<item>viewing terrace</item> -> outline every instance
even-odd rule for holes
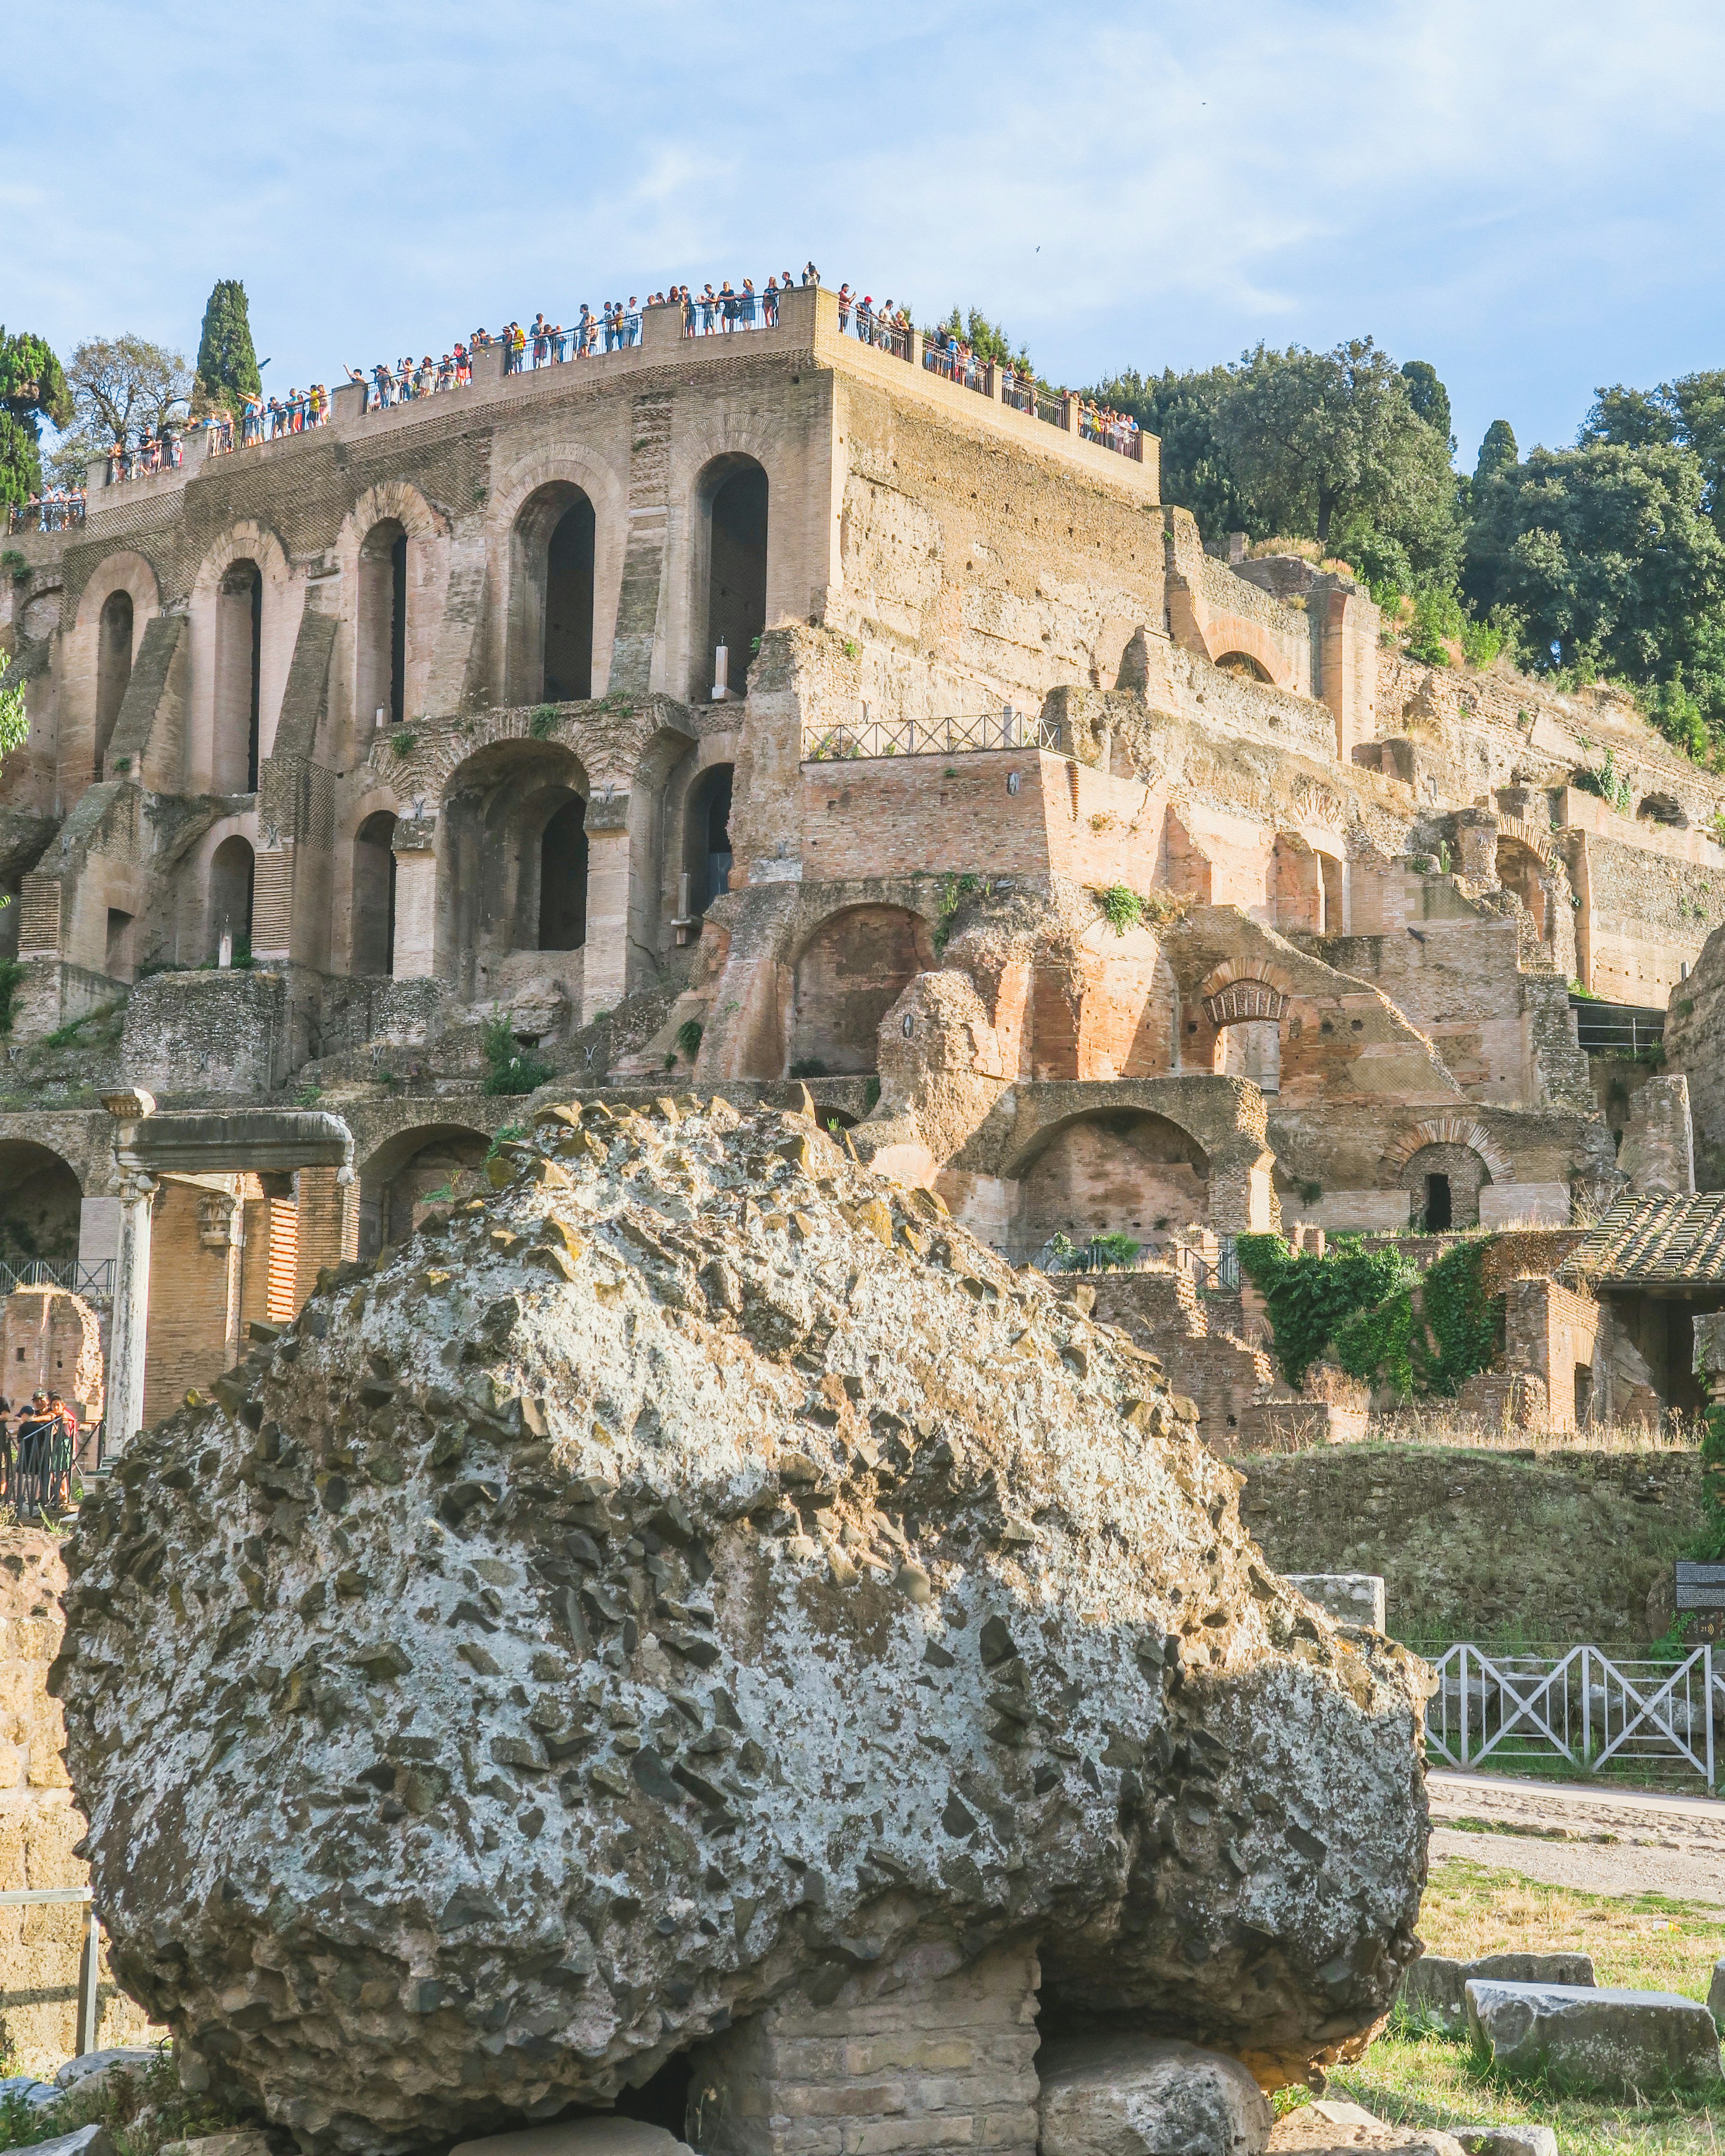
[[[706,329],[678,303],[646,307],[629,318],[632,340],[611,349],[558,359],[548,346],[536,366],[532,345],[517,357],[501,341],[470,352],[471,380],[381,407],[363,382],[349,382],[333,390],[328,421],[224,449],[216,430],[191,429],[183,437],[182,462],[176,467],[129,478],[115,477],[112,465],[91,464],[87,483],[87,516],[95,519],[186,487],[218,457],[294,458],[321,436],[362,439],[404,431],[463,414],[496,413],[516,403],[565,392],[572,379],[593,388],[629,382],[667,367],[712,367],[736,356],[742,338],[751,352],[809,356],[816,366],[876,380],[1014,441],[1020,447],[1055,455],[1154,501],[1159,478],[1155,439],[1102,424],[1076,393],[1052,397],[1004,368],[978,364],[949,372],[943,349],[915,330],[856,335],[855,316],[842,327],[839,296],[809,285],[779,292],[776,309]]]

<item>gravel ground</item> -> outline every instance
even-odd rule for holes
[[[1544,1784],[1441,1771],[1427,1775],[1434,1826],[1430,1845],[1433,1856],[1450,1855],[1519,1872],[1527,1877],[1592,1893],[1630,1897],[1651,1892],[1725,1914],[1725,1804],[1702,1798],[1664,1797],[1583,1785]]]

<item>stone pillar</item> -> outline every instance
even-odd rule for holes
[[[434,975],[437,868],[434,819],[403,819],[398,821],[393,838],[396,867],[395,918],[393,972],[395,979],[429,978]]]
[[[115,1151],[120,1208],[120,1233],[111,1313],[105,1400],[105,1450],[118,1454],[142,1428],[148,1315],[151,1240],[151,1208],[157,1186],[133,1152],[138,1125],[155,1111],[154,1096],[141,1088],[131,1088],[103,1096],[103,1105],[116,1123]]]
[[[155,1180],[141,1171],[125,1171],[121,1180],[121,1235],[112,1306],[108,1379],[105,1393],[105,1450],[117,1455],[141,1430],[143,1420],[149,1295],[151,1206],[157,1187]]]
[[[608,789],[589,798],[584,823],[589,846],[582,1024],[591,1024],[598,1013],[614,1009],[626,993],[629,914],[629,793]]]
[[[1618,1161],[1619,1171],[1629,1178],[1630,1194],[1636,1197],[1691,1195],[1694,1190],[1692,1129],[1686,1077],[1680,1074],[1651,1077],[1635,1093],[1630,1106]]]
[[[1500,826],[1496,814],[1489,810],[1468,809],[1459,812],[1455,819],[1458,869],[1463,875],[1491,887],[1499,886],[1496,853]]]
[[[320,1269],[334,1266],[357,1255],[358,1224],[358,1188],[351,1168],[321,1167],[299,1170],[296,1191],[297,1228],[295,1310],[313,1293]]]
[[[695,2051],[689,2088],[686,2139],[707,2156],[845,2156],[845,2152],[912,2151],[927,2156],[1034,2156],[1038,2137],[1035,2010],[1040,1969],[1033,1949],[1000,1947],[965,1966],[950,1945],[918,1947],[893,1967],[861,1970],[817,2003],[793,1992]]]

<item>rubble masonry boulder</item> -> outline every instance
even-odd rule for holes
[[[1271,2107],[1255,2081],[1238,2060],[1178,2041],[1120,2034],[1050,2041],[1039,2051],[1040,2156],[1262,2156],[1273,2123]]]
[[[1028,1956],[1045,2030],[1080,2031],[1109,2016],[1239,2055],[1268,2087],[1358,2051],[1412,1954],[1426,1841],[1418,1665],[1388,1641],[1345,1636],[1267,1571],[1237,1518],[1238,1481],[1175,1417],[1155,1358],[1019,1276],[947,1219],[937,1199],[867,1173],[804,1117],[666,1101],[648,1115],[568,1105],[490,1163],[493,1189],[372,1262],[339,1267],[284,1334],[135,1446],[78,1515],[66,1645],[55,1671],[99,1896],[121,1979],[182,2041],[311,2147],[387,2152],[600,2104],[766,2009],[814,2015],[931,1953],[959,1973],[998,1950]]]

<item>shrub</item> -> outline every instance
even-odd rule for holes
[[[1144,916],[1144,903],[1137,893],[1122,884],[1091,891],[1098,910],[1119,937],[1141,924]]]
[[[537,740],[546,740],[552,735],[557,724],[558,714],[554,706],[546,704],[536,708],[531,716],[528,725],[530,737]]]
[[[417,736],[410,731],[404,731],[392,736],[392,747],[393,754],[398,758],[404,759],[411,756],[418,745]]]
[[[1596,769],[1579,766],[1571,773],[1572,783],[1579,790],[1601,798],[1621,815],[1631,815],[1635,806],[1635,788],[1629,776],[1616,770],[1613,750],[1608,747],[1601,765]]]
[[[1280,1235],[1260,1234],[1239,1236],[1236,1247],[1242,1271],[1266,1300],[1271,1318],[1276,1355],[1288,1383],[1300,1389],[1309,1368],[1357,1312],[1373,1310],[1409,1287],[1416,1276],[1414,1266],[1393,1246],[1369,1250],[1355,1238],[1338,1238],[1323,1256],[1305,1252],[1295,1254]]]
[[[28,737],[28,722],[23,687],[20,684],[10,689],[0,690],[0,757],[24,746]]]
[[[697,1055],[702,1041],[704,1029],[700,1020],[691,1019],[680,1024],[675,1037],[677,1051],[692,1065]]]
[[[555,1075],[552,1066],[541,1060],[533,1050],[517,1042],[506,1017],[500,1016],[487,1024],[482,1037],[482,1049],[487,1069],[482,1091],[490,1096],[514,1096],[529,1093]]]
[[[827,1065],[819,1058],[805,1057],[798,1059],[791,1064],[788,1075],[793,1079],[803,1080],[829,1075]]]
[[[11,958],[0,958],[0,1036],[9,1034],[13,1023],[13,1004],[17,987],[24,974],[22,963]]]

